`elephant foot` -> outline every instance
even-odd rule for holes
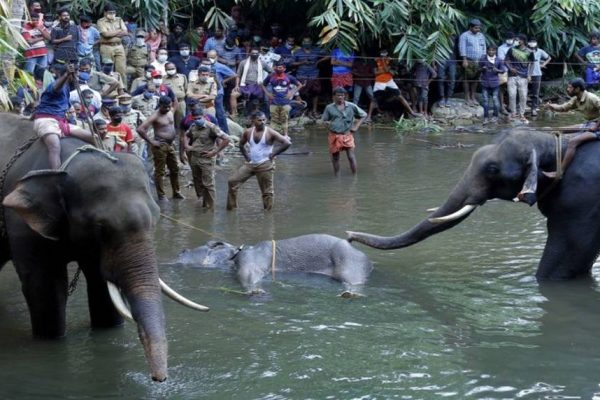
[[[350,299],[361,298],[365,297],[364,295],[356,292],[344,291],[338,296],[344,299]]]

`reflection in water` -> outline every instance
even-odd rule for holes
[[[272,212],[264,212],[255,180],[249,180],[240,191],[240,208],[234,212],[225,211],[226,182],[230,169],[238,166],[236,158],[217,174],[217,208],[213,213],[201,209],[190,190],[185,201],[162,204],[163,212],[205,232],[189,229],[163,218],[157,228],[156,240],[162,278],[186,296],[212,308],[210,313],[196,313],[165,299],[170,355],[170,379],[164,384],[151,384],[135,327],[90,332],[84,281],[68,303],[68,338],[57,342],[36,342],[29,338],[29,322],[15,272],[8,266],[0,275],[0,362],[3,377],[0,398],[81,397],[221,399],[226,398],[284,399],[313,398],[519,398],[532,399],[577,396],[590,399],[598,387],[597,369],[600,356],[595,332],[600,331],[597,309],[600,296],[595,280],[538,285],[533,276],[545,242],[545,219],[533,208],[497,201],[488,202],[459,226],[407,249],[384,252],[360,246],[376,264],[362,299],[339,300],[339,283],[318,277],[294,276],[287,282],[264,282],[269,295],[250,298],[220,291],[222,287],[240,289],[233,273],[169,264],[182,249],[196,247],[215,237],[238,245],[311,233],[327,233],[343,237],[345,229],[391,234],[406,230],[427,215],[426,208],[440,206],[470,160],[473,148],[436,150],[413,137],[398,138],[389,131],[375,129],[357,135],[358,177],[352,177],[344,167],[340,178],[333,178],[324,131],[306,132],[293,137],[294,148],[311,154],[282,156],[277,159],[275,207]],[[489,143],[491,136],[465,134],[426,137],[428,142],[475,144]]]

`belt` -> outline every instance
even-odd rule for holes
[[[123,44],[121,42],[117,42],[113,43],[110,42],[106,43],[102,42],[99,44],[109,46],[119,46]]]
[[[202,106],[205,108],[209,108],[214,107],[214,102],[210,101],[212,102],[206,103],[202,103]]]

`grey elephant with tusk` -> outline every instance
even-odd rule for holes
[[[74,138],[61,138],[61,159],[63,163],[60,170],[50,170],[45,145],[39,140],[15,154],[15,150],[33,134],[32,122],[9,114],[0,114],[0,195],[2,202],[0,209],[0,269],[11,259],[15,267],[29,309],[33,336],[45,338],[56,338],[65,335],[65,314],[68,281],[67,264],[76,260],[86,279],[90,319],[92,327],[113,327],[123,323],[122,314],[136,322],[153,380],[164,381],[167,377],[167,344],[161,291],[187,306],[204,311],[209,309],[181,296],[160,280],[153,240],[153,231],[160,211],[151,195],[149,184],[142,162],[134,155],[99,151]]]
[[[530,205],[537,203],[539,209],[546,218],[548,235],[544,251],[535,276],[540,280],[552,280],[567,279],[589,274],[600,249],[600,169],[600,142],[596,141],[587,143],[579,148],[573,161],[559,181],[545,177],[543,171],[556,171],[557,161],[568,145],[568,136],[558,137],[548,133],[529,130],[513,130],[500,135],[496,141],[477,150],[463,175],[443,205],[433,211],[430,216],[403,233],[388,237],[359,232],[348,232],[348,239],[379,249],[397,249],[413,245],[433,235],[449,229],[463,221],[478,207],[490,199],[499,199],[523,202]]]
[[[286,239],[263,241],[251,246],[246,245],[237,247],[225,242],[217,241],[212,241],[200,247],[182,252],[177,259],[176,263],[189,264],[201,267],[218,268],[232,268],[236,271],[238,279],[247,292],[251,294],[263,292],[259,283],[268,276],[275,278],[283,273],[297,272],[324,275],[342,282],[345,286],[344,297],[359,295],[373,267],[372,263],[364,253],[354,248],[345,240],[327,234],[309,234]]]

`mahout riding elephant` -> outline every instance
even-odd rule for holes
[[[3,200],[0,209],[0,254],[0,270],[10,259],[15,266],[29,310],[34,337],[55,338],[65,335],[65,314],[68,281],[67,263],[76,260],[86,279],[90,319],[92,327],[112,327],[122,324],[123,320],[112,300],[123,315],[131,315],[137,324],[139,335],[154,380],[163,381],[167,376],[167,345],[161,289],[177,297],[159,278],[152,233],[160,211],[151,195],[148,178],[141,160],[132,154],[102,152],[75,138],[61,139],[61,170],[50,170],[44,143],[38,139],[16,159],[15,149],[33,135],[32,123],[10,114],[0,114],[0,194]],[[108,294],[116,286],[129,303],[130,313],[120,295]],[[181,297],[180,301],[203,308]]]
[[[212,241],[207,244],[191,250],[186,250],[179,255],[176,262],[203,267],[230,267],[234,269],[240,282],[248,293],[261,293],[260,281],[267,276],[275,277],[281,273],[298,272],[324,275],[342,282],[346,289],[344,296],[358,295],[373,268],[372,263],[364,253],[356,249],[345,240],[327,234],[309,234],[286,239],[262,241],[252,246],[245,245],[237,247],[228,243],[219,241]]]
[[[559,140],[552,134],[530,130],[514,130],[503,134],[492,144],[481,147],[474,153],[470,164],[444,204],[426,218],[406,232],[390,237],[386,237],[357,232],[348,232],[348,239],[379,249],[395,249],[410,246],[438,233],[453,227],[464,220],[477,206],[482,205],[489,199],[524,201],[532,206],[537,200],[539,210],[547,219],[548,236],[543,254],[538,266],[536,277],[540,280],[552,280],[567,279],[589,273],[600,249],[600,141],[590,142],[578,148],[575,158],[560,180],[548,179],[541,171],[555,171],[557,167],[556,158],[566,149],[567,141],[564,137]]]

